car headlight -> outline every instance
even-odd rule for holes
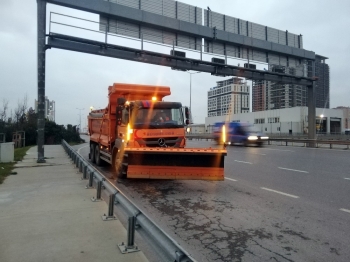
[[[261,137],[261,139],[266,140],[270,138],[266,136],[262,136],[264,137]]]
[[[249,135],[248,140],[256,140],[259,138],[256,136],[250,136]]]

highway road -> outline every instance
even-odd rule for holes
[[[176,240],[198,261],[349,261],[350,253],[350,150],[316,149],[287,146],[268,146],[264,147],[228,147],[228,154],[225,161],[225,181],[201,181],[125,180],[117,181],[116,185],[165,231]],[[192,147],[216,146],[209,141],[189,141],[188,145]],[[112,170],[106,165],[100,169],[107,175]],[[88,149],[86,145],[79,152],[87,157]]]

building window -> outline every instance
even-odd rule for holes
[[[254,123],[257,124],[264,124],[265,123],[265,119],[263,118],[259,119],[254,119]]]
[[[271,117],[273,118],[268,118],[268,123],[279,123],[280,122],[280,118],[278,117]]]

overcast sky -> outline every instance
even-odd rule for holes
[[[329,58],[327,62],[330,66],[330,104],[331,108],[338,106],[350,106],[350,88],[348,72],[350,57],[350,37],[349,33],[350,19],[350,0],[344,0],[331,1],[327,0],[263,0],[182,0],[182,2],[206,9],[208,5],[212,11],[239,18],[296,34],[302,34],[304,48]],[[178,101],[188,106],[190,102],[190,75],[184,72],[174,71],[167,67],[157,66],[56,49],[51,49],[46,51],[46,96],[56,102],[56,123],[61,124],[79,124],[81,111],[81,120],[82,126],[86,125],[86,118],[90,106],[101,108],[107,105],[107,87],[115,82],[167,85],[171,87],[172,95],[165,100]],[[36,0],[0,0],[0,107],[4,99],[9,100],[9,107],[14,110],[20,100],[27,94],[29,107],[34,107],[34,101],[37,97],[37,87]],[[192,109],[195,123],[203,123],[207,113],[207,91],[225,78],[212,76],[207,73],[192,74]],[[50,11],[67,14],[98,21],[99,16],[48,4],[47,9],[48,18]]]

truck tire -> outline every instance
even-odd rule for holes
[[[115,173],[117,178],[126,178],[127,173],[126,175],[127,170],[125,167],[127,164],[127,158],[124,157],[126,156],[122,156],[121,151],[117,150],[115,150],[115,152],[113,155],[113,169]]]
[[[95,163],[95,146],[92,142],[90,145],[90,161],[93,163]]]
[[[95,148],[95,161],[96,165],[100,166],[102,163],[102,161],[100,157],[100,149],[98,145],[96,145]]]

